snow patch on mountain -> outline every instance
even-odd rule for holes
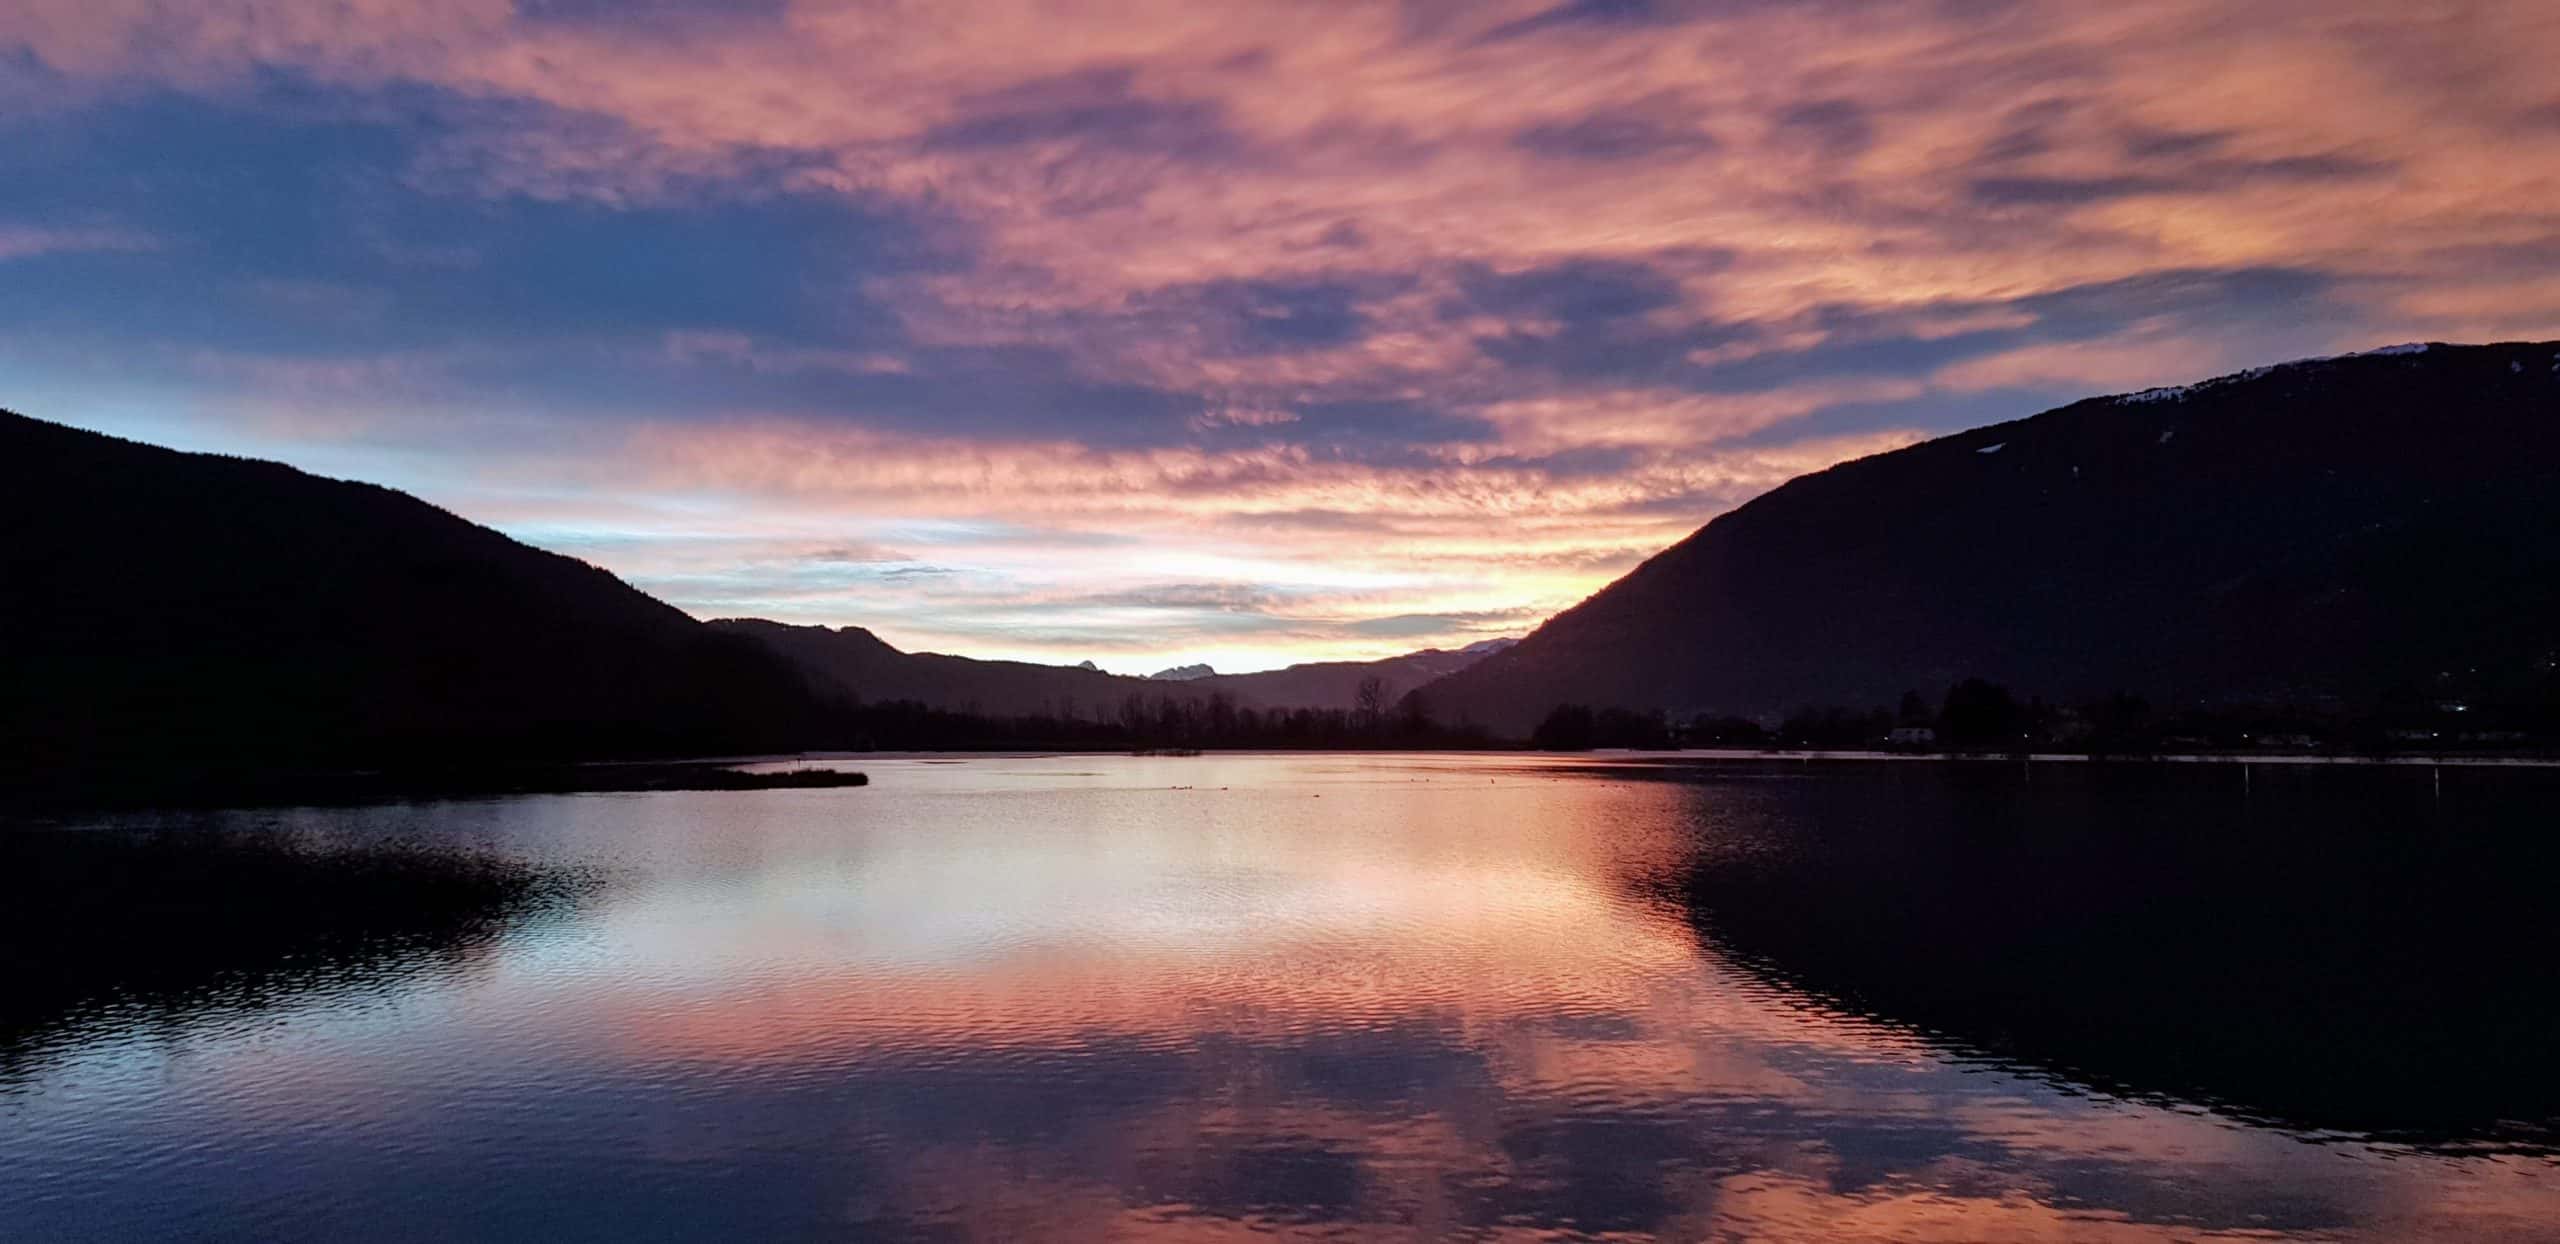
[[[2309,358],[2281,364],[2260,366],[2192,384],[2156,387],[2114,397],[2110,400],[2118,404],[2181,402],[2198,392],[2264,378],[2280,370],[2372,357],[2405,357],[2425,354],[2434,348],[2434,343],[2404,343],[2364,351]]]

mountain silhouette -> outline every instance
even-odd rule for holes
[[[1463,670],[1508,645],[1509,640],[1487,640],[1459,650],[1425,649],[1379,660],[1305,663],[1259,673],[1215,675],[1195,680],[1191,685],[1204,689],[1224,691],[1244,702],[1273,706],[1348,709],[1358,707],[1360,685],[1371,677],[1380,680],[1390,701],[1448,674]]]
[[[713,619],[708,625],[717,632],[753,641],[782,658],[820,686],[867,703],[910,702],[938,709],[1000,717],[1043,716],[1086,718],[1113,713],[1130,693],[1161,694],[1165,685],[1079,666],[1057,666],[901,651],[862,627],[798,625],[748,618]]]
[[[1372,661],[1308,663],[1254,673],[1167,677],[1177,670],[1146,677],[1108,674],[1085,666],[1057,666],[900,651],[864,628],[793,625],[758,619],[720,619],[708,624],[719,632],[756,639],[785,658],[823,688],[867,702],[908,701],[939,709],[1000,717],[1033,716],[1093,718],[1115,714],[1131,694],[1145,698],[1226,696],[1240,707],[1347,710],[1357,707],[1359,684],[1370,676],[1382,679],[1392,695],[1400,695],[1499,650],[1500,641],[1487,641],[1462,652],[1430,649]]]
[[[1473,721],[1517,738],[1557,703],[1763,716],[1813,704],[1891,705],[1899,694],[1978,675],[2056,701],[2131,691],[2164,703],[2343,700],[2548,683],[2560,650],[2560,342],[2408,347],[2252,370],[2197,385],[2096,399],[1850,462],[1794,480],[1724,515],[1541,627],[1516,646],[1430,685],[1422,693],[1443,721]]]
[[[712,630],[591,565],[527,546],[392,489],[312,476],[276,463],[162,449],[0,411],[0,686],[1,781],[71,784],[144,766],[156,773],[631,756],[808,744],[822,732],[825,707],[800,674],[759,646]]]
[[[0,412],[0,782],[94,786],[145,767],[160,774],[561,760],[812,748],[923,728],[901,716],[858,719],[849,705],[907,703],[945,712],[930,737],[952,745],[993,717],[1104,720],[1132,698],[1221,697],[1235,708],[1358,710],[1363,684],[1418,697],[1435,719],[1521,738],[1556,704],[1769,716],[1808,704],[1876,705],[1976,676],[2057,701],[2129,691],[2166,703],[2464,697],[2560,681],[2560,345],[2405,348],[2259,369],[2193,386],[2101,399],[1840,465],[1793,481],[1719,518],[1518,643],[1165,682],[1082,669],[899,651],[867,631],[736,620],[704,624],[584,562],[535,549],[398,492],[247,459],[177,452]]]

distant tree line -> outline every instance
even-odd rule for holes
[[[1549,713],[1534,730],[1530,741],[1534,747],[1546,750],[1568,751],[1601,748],[1659,749],[1674,746],[1676,736],[1662,715],[1642,713],[1617,707],[1596,709],[1583,705],[1560,705]]]
[[[1434,718],[1426,698],[1416,692],[1395,698],[1391,684],[1374,676],[1362,680],[1351,708],[1262,708],[1240,703],[1230,694],[1131,693],[1114,704],[1082,706],[1070,700],[1049,711],[1013,717],[937,708],[910,701],[854,703],[842,708],[837,734],[856,750],[963,750],[1026,747],[1089,750],[1196,748],[1304,749],[1484,748],[1496,742],[1482,726],[1443,724]]]
[[[2356,754],[2545,751],[2560,747],[2560,697],[2469,700],[2446,690],[2404,688],[2360,705],[2315,698],[2297,702],[2164,705],[2128,692],[2074,702],[2052,701],[1979,677],[1959,680],[1934,697],[1912,689],[1891,706],[1808,705],[1774,719],[1705,713],[1679,718],[1663,712],[1573,703],[1556,705],[1525,741],[1543,750],[1724,748],[1875,749],[2006,753],[2051,750],[2126,756],[2197,750],[2298,750]],[[1228,694],[1132,693],[1120,701],[1010,717],[934,708],[911,702],[858,703],[839,707],[830,735],[838,746],[897,750],[1250,748],[1255,749],[1476,749],[1518,744],[1477,724],[1440,722],[1420,691],[1398,696],[1383,679],[1365,681],[1351,708],[1264,708],[1241,704]]]
[[[2357,704],[2323,696],[2287,701],[2163,705],[2129,692],[2065,704],[2025,695],[1985,678],[1967,678],[1953,684],[1934,700],[1913,689],[1892,706],[1807,705],[1774,720],[1704,712],[1679,720],[1665,713],[1560,703],[1547,714],[1531,736],[1532,746],[1553,750],[1689,747],[1916,750],[1978,752],[2057,750],[2124,756],[2200,750],[2294,750],[2373,755],[2454,752],[2548,752],[2560,747],[2560,679],[2491,695],[2467,695],[2457,686],[2401,687]]]

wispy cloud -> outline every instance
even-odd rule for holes
[[[1207,582],[1289,601],[1286,625],[1248,646],[1208,612],[1153,611],[1142,643],[1252,665],[1468,634],[1381,635],[1378,620],[1555,608],[1785,473],[2063,399],[2387,340],[2548,335],[2560,321],[2559,15],[2526,0],[2458,5],[2157,0],[2127,5],[1516,3],[1360,6],[1117,4],[1072,14],[1029,0],[946,5],[231,0],[176,8],[137,0],[33,0],[0,18],[0,346],[34,394],[95,395],[96,406],[34,412],[105,424],[174,399],[197,441],[386,467],[391,480],[503,521],[540,501],[526,535],[595,533],[652,513],[594,555],[701,612],[760,602],[807,620],[874,622],[940,643],[1056,658],[1026,607]],[[1040,533],[1035,555],[997,540],[929,554],[933,575],[813,571],[787,558],[701,565],[698,532],[901,542],[900,521]],[[597,518],[581,528],[556,516],[578,501],[526,482],[567,473]],[[1354,581],[1375,599],[1301,607]]]
[[[114,228],[14,224],[0,220],[0,262],[49,255],[89,252],[126,252],[152,249],[156,242],[144,235]]]

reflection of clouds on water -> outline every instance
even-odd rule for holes
[[[889,774],[867,791],[517,801],[477,809],[492,839],[528,853],[615,861],[629,876],[573,926],[507,945],[491,972],[424,997],[394,1031],[319,1022],[284,1045],[201,1050],[166,1126],[242,1138],[278,1169],[325,1174],[349,1199],[393,1181],[420,1202],[420,1229],[460,1235],[570,1212],[583,1230],[959,1239],[1217,1240],[1268,1231],[1503,1240],[1608,1233],[1694,1238],[2165,1240],[2300,1234],[2371,1239],[2521,1236],[2560,1218],[2560,1180],[2536,1162],[2379,1154],[2154,1106],[2081,1096],[2009,1066],[1954,1059],[1902,1028],[1835,1010],[1732,967],[1657,895],[1717,815],[1677,785],[1514,774],[1492,784],[1412,783],[1409,769],[1325,763],[1320,787],[1286,781],[1311,761],[1222,760],[1230,791],[1173,792],[1105,782],[1074,793],[996,793],[984,766]],[[221,1170],[180,1169],[176,1185],[220,1183]]]
[[[347,1017],[380,1010],[414,988],[472,978],[492,967],[498,939],[570,910],[595,879],[476,852],[461,844],[401,838],[367,841],[307,829],[305,814],[120,816],[103,826],[69,829],[39,824],[0,828],[1,940],[18,949],[0,1006],[0,1087],[25,1081],[52,1062],[147,1064],[154,1053],[253,1034],[296,1012],[324,1011]]]
[[[1730,807],[1672,889],[1721,956],[1786,993],[1804,993],[1926,1028],[1935,1044],[2071,1086],[2095,1086],[2169,1103],[2195,1103],[2290,1131],[2468,1154],[2554,1152],[2560,1115],[2560,1068],[2546,1056],[2554,1005],[2541,969],[2560,948],[2547,917],[2547,778],[2476,774],[2447,791],[2419,775],[2367,770],[2268,774],[2250,795],[2210,771],[2066,767],[2032,783],[1992,770],[1831,779],[1770,800],[1755,773],[1701,777],[1700,802]]]

